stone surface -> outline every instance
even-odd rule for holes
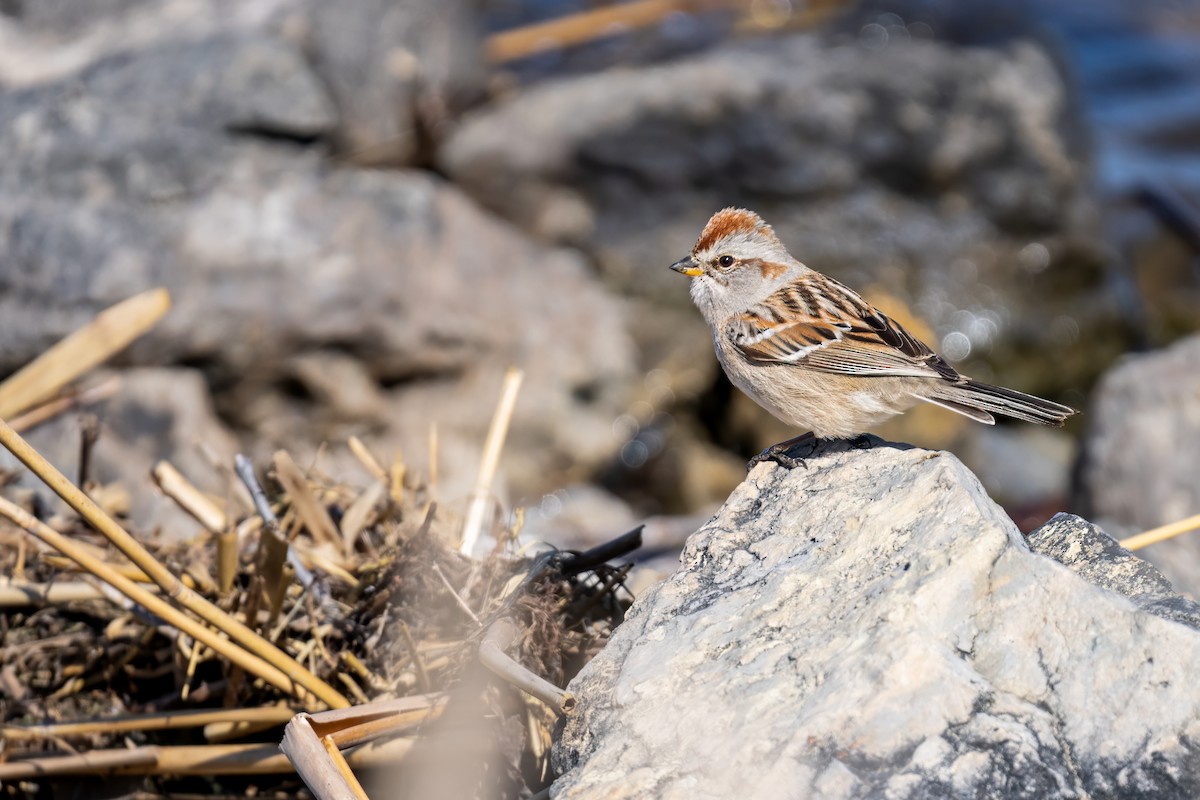
[[[1200,651],[1200,632],[1147,612],[1135,602],[1029,549],[1014,526],[954,456],[873,441],[869,449],[827,444],[808,458],[808,468],[788,471],[774,464],[758,465],[712,520],[689,539],[679,572],[638,599],[626,621],[570,687],[580,702],[555,749],[557,798],[832,797],[856,798],[1031,797],[1193,797],[1200,788],[1200,695],[1188,675]],[[1150,595],[1166,589],[1141,575]]]
[[[375,432],[383,450],[424,454],[429,423],[442,426],[443,475],[451,492],[469,485],[506,366],[524,367],[526,379],[514,421],[508,466],[523,490],[545,489],[558,463],[598,464],[619,446],[610,432],[633,376],[633,359],[620,305],[593,280],[576,254],[544,249],[479,211],[457,191],[424,174],[324,169],[318,158],[261,151],[236,159],[219,181],[160,210],[112,202],[99,207],[52,202],[15,208],[9,230],[27,268],[4,272],[0,330],[11,369],[113,301],[153,285],[166,286],[176,301],[171,314],[125,356],[136,363],[201,363],[224,389],[219,408],[237,427],[260,432],[271,445],[310,449],[322,440]],[[320,363],[292,357],[299,351],[333,349],[359,360],[358,382],[377,385],[379,397],[350,399],[329,392],[330,370],[353,368],[344,359]],[[307,387],[298,402],[292,387]]]
[[[0,5],[0,84],[30,85],[62,78],[112,56],[126,56],[136,68],[143,51],[167,44],[184,48],[209,39],[233,36],[261,36],[304,55],[284,79],[321,81],[337,106],[337,114],[328,132],[343,156],[354,163],[404,165],[425,161],[455,114],[483,95],[484,70],[481,31],[473,5],[463,0],[350,0],[333,4],[309,0],[101,0],[41,0]],[[196,79],[203,82],[207,75],[201,63],[193,62]],[[277,92],[276,82],[262,81],[259,91]]]
[[[47,84],[78,73],[103,60],[116,56],[135,59],[138,53],[170,43],[186,48],[208,39],[246,36],[271,38],[287,44],[287,28],[296,28],[303,0],[96,0],[49,0],[45,2],[11,2],[0,6],[0,84],[13,89]],[[300,64],[295,76],[302,79],[312,72]]]
[[[1078,516],[1061,513],[1027,536],[1027,542],[1032,550],[1059,561],[1090,582],[1128,597],[1140,608],[1161,617],[1183,623],[1200,630],[1200,605],[1178,595],[1168,580],[1150,564],[1122,547],[1097,526]]]
[[[801,260],[862,290],[874,286],[904,301],[934,327],[935,341],[986,379],[986,367],[1011,366],[1014,354],[1038,352],[1003,375],[1004,381],[1028,390],[1062,389],[1080,384],[1124,346],[1125,331],[1108,288],[1083,149],[1073,143],[1069,91],[1047,54],[1029,41],[988,48],[919,40],[871,51],[859,43],[806,34],[736,43],[660,66],[606,72],[545,83],[469,116],[444,149],[441,162],[452,177],[490,206],[543,236],[582,245],[618,285],[665,303],[687,304],[685,284],[665,267],[688,251],[711,212],[733,203],[761,212]],[[694,341],[674,328],[676,340]]]
[[[467,0],[359,0],[351,3],[308,0],[306,28],[316,68],[330,88],[339,109],[338,146],[347,159],[360,164],[411,164],[431,157],[429,150],[462,108],[482,95],[485,75],[482,37],[472,3]]]
[[[1099,382],[1090,405],[1077,486],[1077,505],[1083,513],[1119,539],[1200,513],[1200,486],[1195,477],[1200,471],[1200,336],[1193,335],[1160,352],[1127,358],[1116,366]],[[1139,551],[1162,571],[1178,589],[1200,597],[1200,538],[1186,535]]]

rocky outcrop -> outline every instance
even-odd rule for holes
[[[1107,373],[1097,386],[1090,406],[1077,485],[1079,504],[1091,518],[1115,536],[1125,537],[1200,513],[1200,483],[1196,480],[1200,461],[1200,336],[1191,336],[1162,351],[1126,359]],[[1183,536],[1144,549],[1144,556],[1162,570],[1177,588],[1200,597],[1200,538]]]
[[[360,164],[403,166],[426,161],[455,114],[483,96],[484,70],[480,19],[466,0],[356,0],[333,4],[311,0],[165,0],[156,3],[143,0],[50,0],[36,3],[10,3],[0,8],[0,84],[33,85],[61,79],[116,55],[136,70],[147,67],[141,55],[166,45],[180,49],[173,62],[191,65],[194,83],[201,84],[213,73],[226,74],[224,64],[203,64],[186,52],[195,45],[222,38],[261,39],[286,49],[298,59],[286,75],[221,87],[231,96],[277,93],[291,81],[320,81],[337,109],[324,131],[345,159]],[[264,118],[257,130],[270,136],[307,138],[316,134],[274,127]],[[186,93],[153,108],[170,116],[176,100],[187,102]],[[128,120],[133,127],[144,123],[136,113]]]
[[[842,443],[824,445],[808,457],[808,468],[788,471],[774,464],[758,465],[715,517],[690,538],[678,573],[640,597],[608,645],[570,685],[580,702],[556,747],[556,798],[711,797],[934,798],[955,797],[1192,798],[1200,788],[1200,694],[1188,676],[1200,650],[1200,635],[1161,578],[1082,521],[1063,516],[1032,540],[1054,558],[1032,552],[1015,527],[954,456],[875,441],[865,450]]]

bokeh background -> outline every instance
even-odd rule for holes
[[[1200,2],[839,2],[835,0],[590,0],[0,0],[0,375],[12,373],[109,305],[156,285],[171,290],[174,310],[92,382],[119,376],[119,393],[86,409],[101,425],[88,474],[96,483],[144,487],[150,465],[164,457],[217,497],[230,491],[226,465],[239,448],[264,463],[277,447],[341,480],[368,479],[344,444],[350,436],[435,478],[444,508],[464,509],[505,370],[516,364],[526,376],[502,462],[495,514],[510,523],[520,507],[528,535],[568,547],[599,542],[647,519],[648,552],[669,570],[673,551],[743,477],[746,457],[793,434],[730,388],[715,363],[706,329],[669,264],[685,253],[712,211],[737,204],[760,211],[801,260],[859,289],[973,376],[1063,401],[1085,411],[1061,432],[1005,423],[988,429],[934,408],[916,410],[878,433],[958,454],[1026,531],[1060,510],[1081,511],[1119,537],[1200,511],[1200,344],[1200,179]],[[197,525],[148,490],[131,490],[128,517],[139,530],[189,536]],[[81,418],[73,412],[31,430],[29,440],[68,472],[78,467]],[[1183,539],[1148,552],[1184,590],[1200,590],[1200,550]]]

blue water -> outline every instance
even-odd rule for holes
[[[1096,147],[1096,173],[1101,189],[1110,194],[1125,194],[1148,184],[1166,184],[1200,201],[1200,2],[1171,0],[1100,0],[1067,2],[1047,0],[1025,0],[1024,12],[1055,36],[1060,43],[1062,57],[1075,76]]]

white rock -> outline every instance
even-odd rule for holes
[[[954,456],[878,443],[863,451],[842,443],[826,445],[808,460],[808,468],[787,471],[771,463],[757,467],[713,519],[688,541],[680,571],[641,597],[608,646],[571,684],[580,702],[556,747],[555,798],[710,797],[1193,797],[1200,772],[1194,737],[1200,729],[1200,693],[1188,675],[1200,652],[1200,633],[1190,626],[1163,619],[1028,548],[1015,526],[985,494],[976,479]]]

